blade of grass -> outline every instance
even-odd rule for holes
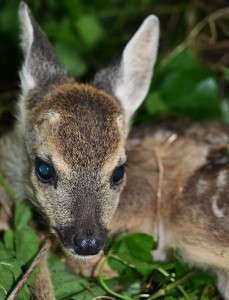
[[[132,298],[126,297],[120,294],[115,292],[108,287],[105,282],[102,274],[103,270],[104,267],[107,262],[108,258],[106,258],[102,263],[99,269],[99,281],[100,285],[104,288],[104,290],[110,294],[110,295],[120,298],[118,299],[129,300],[133,300]]]
[[[199,270],[193,270],[181,278],[172,283],[171,283],[160,289],[153,294],[149,298],[148,300],[151,300],[156,299],[165,295],[170,290],[179,286],[183,283],[188,280],[194,276],[195,276],[198,271]]]

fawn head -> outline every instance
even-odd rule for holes
[[[130,118],[139,106],[148,92],[157,53],[158,39],[158,19],[154,16],[149,16],[144,22],[125,48],[118,63],[99,72],[94,78],[91,84],[80,84],[68,75],[56,56],[49,41],[33,18],[26,4],[22,2],[19,9],[22,47],[25,59],[20,73],[21,85],[21,94],[18,105],[17,128],[22,141],[28,163],[24,171],[26,181],[29,186],[29,197],[45,218],[52,232],[58,236],[64,249],[67,253],[80,258],[89,258],[103,251],[110,221],[116,209],[125,180],[125,141],[128,133]]]

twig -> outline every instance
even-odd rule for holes
[[[175,48],[166,58],[161,61],[161,67],[163,67],[168,64],[169,61],[180,53],[184,50],[189,47],[190,44],[192,44],[194,39],[198,36],[201,31],[207,24],[211,24],[212,27],[212,22],[214,22],[218,19],[227,16],[229,16],[229,8],[223,8],[225,9],[220,9],[206,17],[197,24],[190,32],[186,39]]]
[[[164,169],[161,157],[159,153],[156,148],[154,148],[154,152],[158,168],[158,177],[157,190],[156,197],[157,195],[156,204],[156,221],[155,219],[156,227],[156,232],[155,236],[157,243],[158,246],[159,244],[159,236],[160,218],[161,216],[160,211],[161,207],[162,189],[164,173]]]
[[[20,281],[18,282],[16,286],[10,294],[7,299],[8,300],[14,300],[20,292],[32,274],[38,264],[42,261],[49,250],[51,246],[51,242],[50,239],[47,239],[43,245],[35,258],[25,273],[22,277]]]
[[[101,286],[102,286],[104,290],[113,296],[117,297],[124,300],[133,300],[132,298],[126,297],[122,295],[115,292],[108,287],[104,281],[104,279],[102,273],[103,269],[108,258],[105,258],[101,265],[99,269],[99,282]]]
[[[172,289],[177,287],[181,284],[194,276],[195,276],[198,271],[199,270],[193,270],[181,278],[172,283],[171,283],[155,292],[155,293],[148,298],[148,300],[151,300],[156,299],[162,296],[166,295],[167,292]]]
[[[82,284],[82,286],[90,292],[95,298],[99,297],[92,289],[92,288],[85,284]]]

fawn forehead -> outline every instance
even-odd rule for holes
[[[91,86],[77,83],[67,83],[58,87],[47,95],[33,109],[32,120],[36,127],[39,136],[43,145],[46,144],[47,151],[53,152],[58,152],[64,159],[67,163],[87,166],[92,164],[96,167],[101,164],[119,148],[124,146],[124,124],[121,107],[118,101],[106,93]]]

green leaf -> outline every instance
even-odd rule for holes
[[[137,271],[143,275],[147,275],[151,272],[154,267],[152,257],[152,252],[154,245],[153,238],[145,234],[141,233],[137,233],[135,234],[127,234],[122,236],[116,243],[113,247],[112,252],[121,260],[119,261],[109,260],[109,265],[118,272],[122,273],[125,268],[125,264],[131,266],[137,270]],[[119,262],[123,261],[124,263]]]
[[[148,96],[146,100],[144,101],[144,105],[146,109],[150,114],[150,115],[154,116],[154,115],[167,112],[167,105],[163,102],[163,98],[161,96],[160,92],[158,91],[154,92],[151,92]]]
[[[81,15],[79,19],[77,21],[75,25],[85,43],[88,47],[92,47],[93,46],[103,37],[104,33],[102,26],[101,26],[99,21],[94,15],[84,14],[86,15]]]
[[[23,229],[28,223],[31,220],[32,214],[28,206],[24,202],[20,201],[16,201],[15,204],[14,221],[14,225],[17,230]]]
[[[16,230],[15,243],[16,252],[16,256],[18,260],[21,264],[23,266],[31,261],[37,253],[39,248],[39,239],[36,233],[33,229],[28,226],[22,229]]]
[[[82,290],[78,293],[75,295],[71,297],[71,299],[76,300],[92,300],[94,295],[105,296],[106,294],[106,293],[103,288],[102,288],[94,282],[89,282],[89,281],[83,285],[83,290]],[[89,290],[93,291],[93,294],[90,292],[89,291]],[[115,282],[116,284],[118,283],[116,282]],[[114,286],[114,285],[115,284],[111,285]],[[108,284],[109,286],[109,283]]]
[[[15,253],[14,250],[11,250],[7,248],[6,247],[1,241],[0,244],[0,259],[10,259],[14,257],[15,257]]]
[[[148,113],[153,116],[157,113],[166,113],[169,115],[183,117],[188,117],[194,119],[217,119],[221,117],[221,109],[218,92],[218,85],[214,77],[214,74],[199,64],[197,60],[184,51],[175,57],[165,66],[161,67],[159,63],[157,67],[156,74],[151,88],[153,92],[150,93],[144,105],[145,108]]]
[[[1,290],[5,293],[6,290],[8,294],[12,289],[13,289],[22,273],[22,271],[19,264],[17,260],[13,259],[9,260],[1,260],[0,263],[0,290]],[[25,300],[30,299],[30,293],[27,287],[28,286],[25,286],[20,293],[17,298],[17,299],[21,300]],[[1,298],[4,299],[6,298]]]
[[[83,284],[87,281],[86,280],[79,276],[70,272],[57,256],[52,255],[49,259],[48,263],[53,285],[55,290],[55,295],[57,299],[65,299],[80,292],[84,290]]]
[[[4,233],[3,238],[4,244],[7,250],[15,251],[13,250],[15,250],[14,247],[14,243],[15,235],[14,231],[10,230],[6,230]]]

